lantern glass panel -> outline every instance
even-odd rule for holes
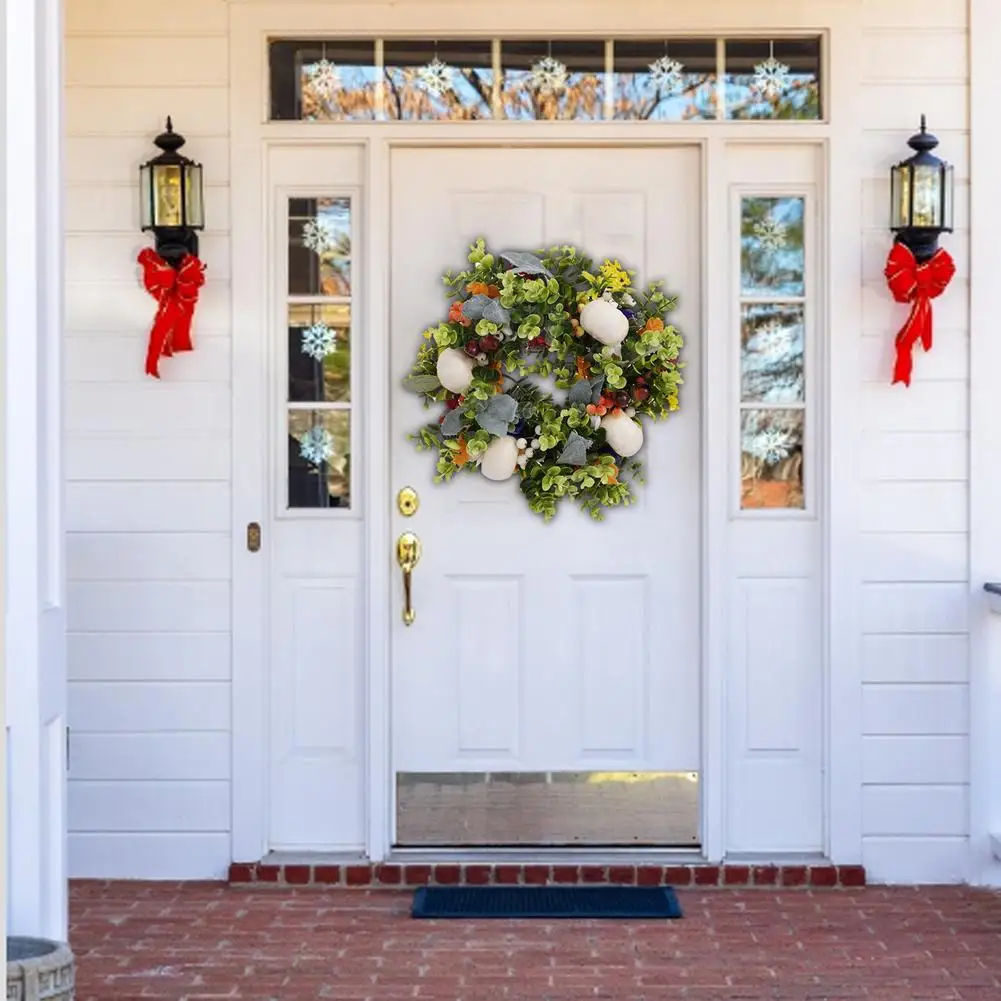
[[[954,227],[954,167],[948,164],[943,171],[943,209],[942,228],[951,233]]]
[[[153,182],[150,164],[145,164],[140,167],[140,212],[141,230],[145,231],[151,229],[153,225],[153,217],[152,208],[154,199],[152,187]]]
[[[910,167],[903,165],[896,165],[891,172],[891,230],[904,228],[910,225]]]
[[[180,165],[172,164],[157,164],[153,166],[154,189],[155,193],[154,204],[154,224],[158,227],[179,227],[183,225],[182,169]]]
[[[913,216],[910,224],[916,228],[939,228],[942,223],[942,173],[937,165],[915,165],[913,172],[914,195],[913,200]]]
[[[193,163],[187,165],[185,173],[185,192],[186,222],[191,228],[198,229],[205,228],[204,211],[202,165]]]

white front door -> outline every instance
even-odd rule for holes
[[[700,217],[700,152],[694,145],[656,148],[396,148],[391,159],[391,490],[414,487],[421,503],[414,517],[404,517],[393,507],[391,544],[405,530],[418,535],[424,551],[413,577],[414,624],[404,626],[402,574],[394,565],[392,657],[392,745],[397,844],[692,842],[691,823],[675,834],[657,818],[633,818],[619,831],[615,815],[637,784],[681,772],[698,800],[692,774],[700,770]],[[563,508],[549,525],[529,511],[515,480],[499,485],[469,474],[434,486],[434,459],[406,439],[430,418],[418,399],[400,387],[425,330],[448,312],[441,276],[464,267],[468,245],[482,235],[492,248],[532,250],[558,243],[574,244],[597,261],[609,256],[636,270],[639,283],[659,278],[680,301],[674,320],[686,336],[686,377],[680,410],[664,423],[648,425],[638,503],[597,523],[576,509]],[[657,792],[642,809],[658,811]],[[519,781],[532,792],[519,796]]]

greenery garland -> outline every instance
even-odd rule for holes
[[[606,508],[633,502],[631,482],[642,482],[639,463],[633,457],[643,444],[642,416],[658,421],[679,408],[682,335],[665,318],[678,304],[653,281],[644,292],[632,286],[633,273],[606,258],[597,269],[579,250],[566,244],[535,253],[515,251],[491,254],[481,238],[470,248],[468,269],[443,276],[451,303],[447,320],[426,330],[413,367],[403,384],[424,398],[425,406],[444,402],[444,414],[409,437],[419,449],[437,451],[437,483],[446,481],[459,471],[477,471],[495,481],[517,475],[531,510],[551,520],[563,498],[569,498],[599,521]],[[530,378],[547,379],[567,396],[561,403]]]

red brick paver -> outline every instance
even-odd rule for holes
[[[494,863],[399,865],[365,864],[345,866],[286,864],[263,861],[254,863],[232,863],[229,872],[229,883],[235,885],[302,886],[306,885],[387,886],[518,884],[590,884],[699,886],[703,887],[723,885],[733,888],[766,885],[776,887],[858,887],[866,884],[865,869],[858,865],[836,866],[827,864],[767,866],[691,864],[647,865],[559,865]]]
[[[433,999],[437,1001],[489,1001],[506,998],[534,1001],[578,1001],[590,997],[613,1001],[765,1001],[1001,1001],[1001,895],[963,888],[812,890],[689,888],[678,892],[687,917],[674,922],[414,921],[409,918],[410,893],[392,889],[234,888],[214,884],[78,883],[71,890],[71,943],[78,957],[78,1001],[157,998],[185,1001],[231,998],[267,1001]]]

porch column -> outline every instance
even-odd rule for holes
[[[61,457],[62,223],[61,212],[62,0],[3,0],[3,286],[4,382],[3,386],[5,631],[7,780],[7,933],[65,939],[67,932],[65,772],[66,758],[64,576]]]
[[[996,61],[1001,39],[1001,11],[996,0],[969,0],[970,30],[970,173],[971,177],[970,236],[970,505],[971,643],[970,706],[970,881],[1001,886],[1001,614],[991,614],[990,605],[1001,606],[1001,595],[992,601],[983,589],[985,583],[1001,582],[1001,399],[997,381],[1001,366],[1001,336],[998,331],[997,270],[998,238],[1001,231],[1001,205],[994,179],[1001,156],[1001,134],[997,128]]]

